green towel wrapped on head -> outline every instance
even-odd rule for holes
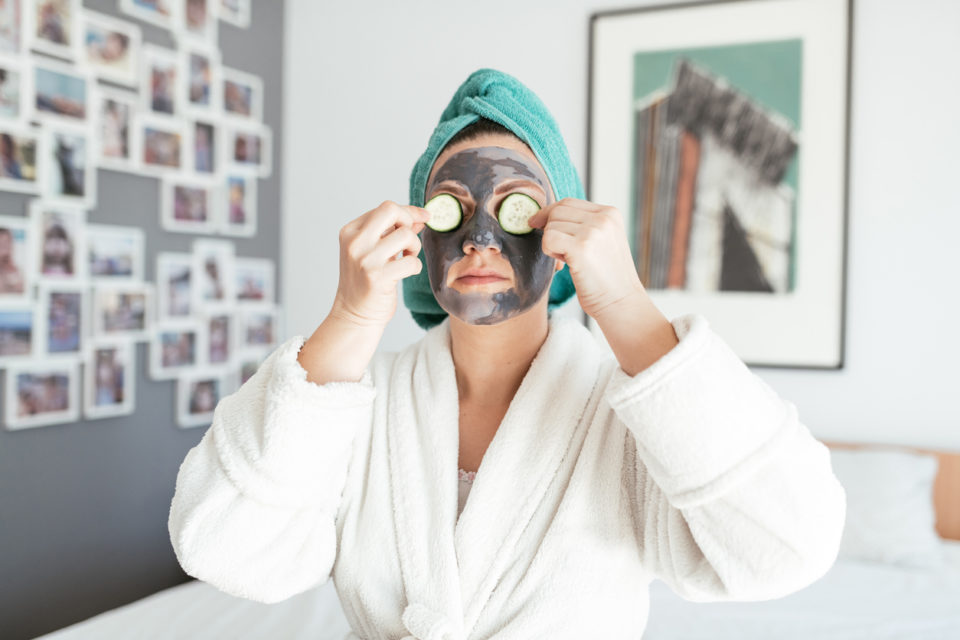
[[[585,198],[583,186],[555,121],[546,107],[532,91],[511,75],[492,69],[481,69],[472,73],[457,90],[442,115],[430,138],[427,149],[416,162],[410,178],[410,205],[423,207],[427,181],[436,159],[450,140],[461,130],[482,118],[498,123],[508,129],[529,146],[546,172],[557,200],[567,197]],[[403,300],[420,328],[428,329],[441,322],[447,314],[437,302],[431,290],[427,269],[423,268],[419,273],[403,279]],[[575,292],[568,266],[554,274],[550,290],[548,309],[552,310],[567,301]],[[422,248],[418,258],[425,261]]]

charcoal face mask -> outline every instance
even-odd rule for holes
[[[465,150],[450,156],[427,185],[425,202],[441,191],[450,193],[460,200],[463,208],[463,218],[458,226],[449,231],[439,232],[426,226],[422,232],[421,238],[431,289],[439,305],[448,313],[469,324],[486,325],[498,323],[530,309],[549,290],[556,262],[541,251],[542,228],[520,235],[510,234],[500,226],[497,216],[499,205],[515,188],[494,194],[497,185],[514,180],[527,180],[539,185],[546,195],[545,205],[553,202],[552,190],[548,179],[535,160],[514,150],[498,147],[483,147]],[[463,286],[459,291],[447,285],[451,265],[467,257],[467,248],[471,243],[479,255],[468,258],[466,263],[487,265],[503,275],[512,275],[512,287],[496,289]],[[452,180],[468,191],[474,206],[453,187],[448,192],[442,182]],[[461,264],[456,275],[466,270],[466,264]],[[498,249],[502,257],[498,257],[489,247]],[[504,259],[512,268],[509,274]]]

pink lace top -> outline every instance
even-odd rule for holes
[[[473,483],[476,473],[477,472],[468,472],[459,468],[458,473],[459,480],[458,485],[459,492],[458,517],[462,512],[468,495]]]

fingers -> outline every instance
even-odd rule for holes
[[[602,212],[606,208],[590,202],[573,198],[565,198],[541,209],[527,221],[530,226],[536,228],[543,227],[548,220],[563,220],[572,222],[587,221],[590,217]]]
[[[417,256],[420,252],[421,244],[420,240],[416,233],[409,227],[399,227],[387,233],[367,256],[364,260],[369,260],[371,264],[379,266],[383,265],[397,254],[403,252],[404,256],[409,255]]]
[[[396,260],[392,260],[387,263],[383,270],[383,275],[396,281],[416,274],[420,272],[423,266],[419,258],[415,255],[408,255]]]
[[[570,262],[571,258],[575,256],[579,249],[579,240],[574,236],[551,228],[544,231],[541,243],[541,250],[547,255],[551,257],[560,259],[565,262]]]
[[[417,231],[422,228],[422,224],[429,220],[429,213],[424,209],[407,205],[400,205],[392,201],[385,201],[379,206],[357,219],[357,226],[352,230],[358,241],[368,250],[372,249],[383,236],[396,228],[403,226],[414,228],[417,224],[421,225]]]

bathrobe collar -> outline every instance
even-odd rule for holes
[[[449,317],[428,331],[421,341],[398,355],[389,400],[388,441],[394,515],[403,583],[408,604],[402,619],[415,639],[466,638],[503,574],[518,560],[520,539],[569,449],[599,374],[602,354],[593,336],[578,320],[550,315],[548,334],[523,380],[481,462],[463,512],[457,520],[458,494],[459,412],[458,388],[450,347]],[[401,389],[402,381],[409,381],[413,389]]]

